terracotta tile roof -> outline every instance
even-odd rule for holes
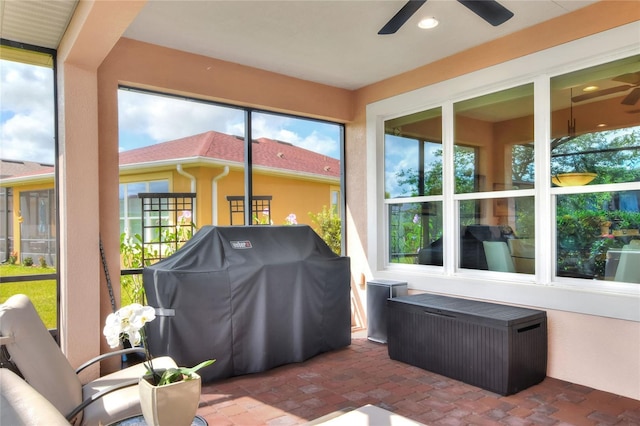
[[[225,162],[236,162],[240,164],[244,163],[244,143],[242,139],[231,135],[210,131],[204,133],[136,149],[120,152],[120,165],[129,165],[148,162],[173,161],[177,163],[182,159],[188,159],[198,157],[204,159],[221,160]],[[263,138],[253,141],[253,161],[254,165],[337,178],[340,176],[340,160],[294,146],[292,144]]]
[[[233,162],[243,165],[244,159],[244,142],[242,138],[212,131],[204,133],[136,149],[121,152],[119,156],[119,166],[158,162],[172,162],[176,164],[185,159],[195,159],[219,160],[226,163]],[[264,138],[253,141],[253,161],[254,165],[283,170],[295,173],[302,173],[334,178],[340,178],[340,164],[339,160],[295,146],[289,143]],[[34,177],[54,172],[53,166],[34,162],[22,161],[0,160],[0,177],[4,178],[15,177]]]
[[[35,176],[49,173],[53,173],[54,169],[53,165],[49,164],[44,164],[36,162],[26,161],[17,161],[4,159],[0,159],[0,178],[4,178],[24,176]]]

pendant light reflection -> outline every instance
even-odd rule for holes
[[[569,186],[581,186],[586,185],[592,181],[597,177],[597,173],[583,172],[575,172],[571,173],[563,173],[550,176],[552,183],[558,186],[564,187]],[[555,147],[576,137],[576,120],[573,115],[572,88],[570,91],[570,117],[568,123],[568,136],[563,140],[560,138],[552,142],[552,149]]]
[[[551,179],[553,184],[564,187],[565,186],[580,186],[588,184],[592,181],[597,177],[597,173],[588,173],[565,173],[554,175]]]

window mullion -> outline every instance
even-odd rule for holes
[[[443,103],[442,107],[443,157],[443,193],[444,197],[443,202],[443,265],[446,275],[453,275],[458,264],[458,254],[459,250],[456,250],[456,243],[459,239],[458,201],[454,199],[455,183],[454,144],[454,113],[453,102],[448,101]]]
[[[253,203],[252,199],[253,195],[252,156],[252,142],[253,138],[252,131],[252,109],[247,109],[244,113],[245,130],[244,151],[244,166],[245,170],[244,179],[244,204],[245,208],[244,215],[244,223],[246,226],[253,224]]]
[[[550,145],[551,135],[551,112],[550,79],[547,75],[537,78],[534,82],[534,137],[535,167],[535,211],[536,225],[535,229],[536,251],[535,255],[536,261],[536,282],[547,286],[552,280],[556,256],[555,217],[555,211],[552,211],[554,203],[552,203],[550,179],[551,173],[550,159],[551,151]],[[551,230],[552,237],[548,238]]]

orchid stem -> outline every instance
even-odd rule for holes
[[[159,379],[156,374],[154,367],[153,369],[153,364],[152,357],[149,350],[147,339],[146,332],[143,327],[140,331],[143,345],[145,353],[145,357],[148,365],[146,365],[148,371],[150,371],[155,385],[157,383]]]

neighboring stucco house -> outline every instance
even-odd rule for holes
[[[40,256],[50,265],[55,264],[56,241],[55,198],[53,176],[54,165],[27,161],[16,161],[5,159],[0,159],[1,182],[0,191],[0,261],[4,262],[13,253],[17,254],[20,262],[26,257],[31,257],[36,265]],[[21,256],[21,250],[27,246],[28,254]]]
[[[193,223],[197,226],[244,224],[243,213],[231,212],[231,204],[244,194],[244,138],[210,131],[205,133],[122,152],[119,156],[120,170],[120,184],[121,232],[139,233],[140,211],[129,213],[129,198],[137,199],[137,193],[132,190],[153,181],[152,192],[196,193]],[[252,142],[253,156],[253,171],[256,177],[253,191],[265,199],[254,215],[260,220],[281,226],[292,212],[299,223],[314,225],[308,213],[317,214],[325,208],[339,210],[340,174],[340,160],[294,146],[290,143],[261,138]],[[10,232],[2,234],[3,243],[19,254],[19,261],[30,256],[36,263],[41,256],[50,265],[55,264],[55,206],[53,191],[53,166],[30,162],[2,160],[3,179],[0,203],[4,206],[2,223],[8,223]],[[5,260],[9,253],[3,250],[1,259]]]
[[[195,224],[231,225],[228,196],[242,196],[244,192],[244,138],[211,131],[205,133],[120,153],[120,183],[165,179],[171,192],[197,192]],[[289,213],[294,213],[302,223],[309,223],[308,212],[316,213],[332,206],[332,195],[340,192],[340,160],[300,148],[289,143],[263,138],[252,141],[253,173],[260,177],[255,179],[254,194],[271,197],[270,212],[272,224],[283,224]],[[244,223],[235,214],[233,224]]]

